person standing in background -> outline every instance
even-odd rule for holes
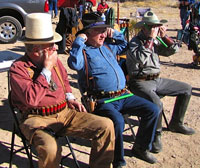
[[[188,10],[190,9],[190,5],[196,2],[194,1],[196,0],[179,0],[179,5],[180,13],[180,17],[181,21],[182,29],[184,29],[186,23],[184,22],[186,22]]]
[[[100,17],[102,14],[106,14],[105,13],[109,8],[109,7],[105,0],[101,0],[101,3],[98,4],[97,11],[99,15],[100,13]]]
[[[58,14],[57,1],[58,0],[49,0],[49,9],[51,13],[52,18],[56,18]]]

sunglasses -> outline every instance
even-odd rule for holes
[[[145,27],[150,30],[150,29],[158,27],[160,27],[160,25],[146,25],[145,23]]]
[[[35,52],[39,52],[45,49],[49,51],[55,50],[56,48],[55,49],[55,44],[53,43],[51,43],[49,44],[35,45],[34,44],[33,51]]]
[[[94,28],[92,29],[95,33],[102,34],[107,32],[107,28]]]

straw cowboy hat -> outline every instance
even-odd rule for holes
[[[94,28],[110,27],[110,25],[105,24],[105,23],[99,14],[92,12],[94,13],[88,13],[83,15],[82,19],[83,29],[77,32],[76,35],[77,36],[79,34],[84,33],[87,29]]]
[[[135,24],[135,28],[140,28],[144,26],[145,24],[148,25],[164,25],[162,24],[169,22],[166,20],[159,20],[157,16],[155,15],[153,11],[147,11],[144,15],[144,16],[141,21]]]
[[[26,25],[25,36],[23,40],[22,41],[26,44],[41,44],[54,43],[62,40],[62,38],[58,33],[54,32],[53,31],[51,20],[51,15],[47,13],[31,13],[26,16]]]

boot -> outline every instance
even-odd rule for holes
[[[140,145],[136,144],[135,144],[132,150],[132,152],[133,156],[134,156],[149,163],[153,164],[157,162],[157,160],[148,150],[142,149]]]
[[[191,135],[195,133],[194,129],[188,127],[183,124],[183,120],[184,120],[185,113],[187,109],[191,95],[180,95],[178,96],[177,96],[172,117],[172,118],[169,124],[169,130],[173,132],[181,133],[187,135]]]
[[[162,147],[161,136],[161,132],[156,132],[155,135],[154,140],[152,144],[152,147],[151,152],[154,153],[158,153],[162,151]]]
[[[162,144],[161,139],[162,125],[162,111],[159,116],[156,130],[153,143],[152,142],[152,147],[151,152],[154,153],[158,153],[162,151]]]

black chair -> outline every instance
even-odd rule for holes
[[[164,119],[167,129],[168,131],[169,129],[169,124],[166,116],[164,112],[164,108],[162,111],[162,115]]]
[[[19,110],[12,105],[11,96],[11,94],[9,94],[8,98],[9,100],[10,108],[13,115],[14,120],[13,127],[11,143],[10,159],[9,162],[9,168],[12,168],[13,155],[17,153],[23,151],[21,150],[25,150],[27,156],[29,161],[29,164],[30,168],[34,168],[33,161],[32,149],[32,145],[28,143],[28,142],[25,137],[21,131],[21,130],[19,126],[19,118],[18,118],[20,114]],[[77,160],[72,147],[69,139],[68,136],[63,137],[66,139],[66,143],[70,150],[70,153],[62,157],[61,162],[61,167],[63,167],[63,159],[67,158],[68,156],[72,155],[74,163],[75,163],[76,168],[80,168],[79,164]],[[23,146],[16,150],[14,149],[16,145],[15,144],[15,136],[18,135],[20,137],[23,144]],[[56,137],[54,138],[58,138],[60,137]]]
[[[129,115],[127,114],[125,114],[123,115],[125,123],[128,124],[129,128],[128,128],[123,131],[128,131],[126,130],[130,129],[132,138],[133,138],[133,141],[137,140],[136,139],[136,135],[133,129],[134,126],[136,126],[133,122],[132,123],[130,118],[129,120]]]

